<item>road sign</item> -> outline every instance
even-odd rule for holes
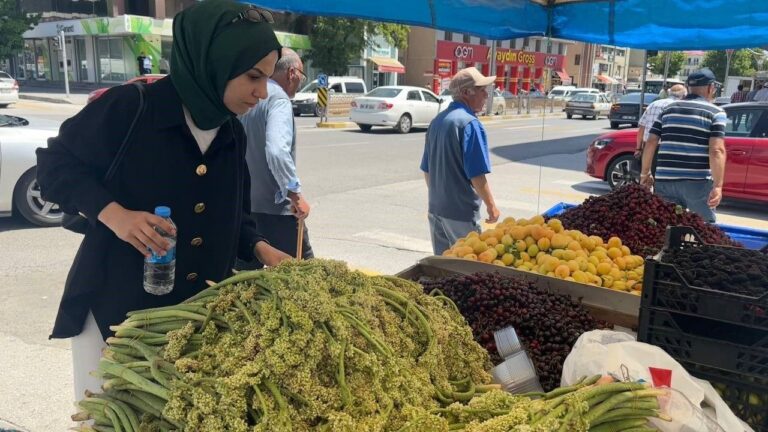
[[[326,108],[328,105],[328,88],[326,87],[320,87],[318,88],[317,99],[317,103],[318,107],[322,108]]]
[[[328,76],[325,74],[319,74],[317,78],[319,87],[328,87]]]

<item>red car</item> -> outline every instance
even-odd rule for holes
[[[727,158],[723,191],[725,197],[746,200],[768,202],[768,103],[746,103],[730,104],[723,107],[727,113],[728,121],[726,128],[726,144]],[[630,172],[630,166],[636,144],[637,129],[625,129],[601,135],[588,148],[586,174],[608,182],[612,188],[637,180]]]
[[[165,77],[165,74],[148,74],[135,77],[125,82],[124,84],[127,84],[139,81],[146,84],[150,84]],[[88,96],[87,103],[90,103],[95,100],[99,98],[102,94],[112,87],[108,87],[106,88],[102,88],[92,91]]]

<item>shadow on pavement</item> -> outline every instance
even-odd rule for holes
[[[552,168],[580,171],[585,170],[586,160],[574,162],[573,158],[558,158],[550,156],[578,154],[585,151],[594,139],[601,134],[590,134],[586,135],[575,136],[523,143],[496,147],[491,149],[491,153],[497,156],[511,161]]]
[[[44,227],[39,227],[28,222],[17,216],[11,217],[0,217],[0,232],[13,231],[25,229],[43,228]]]

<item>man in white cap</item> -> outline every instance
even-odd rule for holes
[[[474,113],[483,111],[488,97],[487,87],[495,82],[496,76],[485,77],[473,66],[460,71],[453,77],[449,88],[453,94],[453,102],[432,121],[427,132],[421,167],[428,187],[429,217],[431,236],[434,254],[439,256],[457,240],[472,231],[480,231],[480,203],[484,201],[488,214],[487,223],[495,223],[500,215],[486,177],[491,171],[486,132]]]

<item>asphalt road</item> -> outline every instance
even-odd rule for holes
[[[371,133],[349,130],[319,129],[315,127],[316,118],[297,118],[298,138],[298,167],[305,194],[313,207],[308,222],[313,248],[317,256],[344,260],[354,267],[395,274],[431,253],[426,212],[426,188],[419,167],[425,134],[422,129],[403,136],[388,129],[374,129]],[[68,270],[82,237],[59,228],[36,228],[12,218],[2,218],[0,222],[0,365],[0,429],[10,427],[37,432],[62,431],[73,425],[67,419],[72,412],[71,365],[68,341],[47,339]],[[489,181],[503,216],[529,217],[559,202],[580,202],[588,196],[608,192],[605,184],[583,173],[587,146],[598,135],[609,131],[607,120],[570,120],[557,116],[485,122],[494,166]],[[61,121],[76,113],[81,107],[24,101],[2,113]],[[727,205],[720,208],[720,220],[739,225],[768,228],[768,214],[757,206]]]

